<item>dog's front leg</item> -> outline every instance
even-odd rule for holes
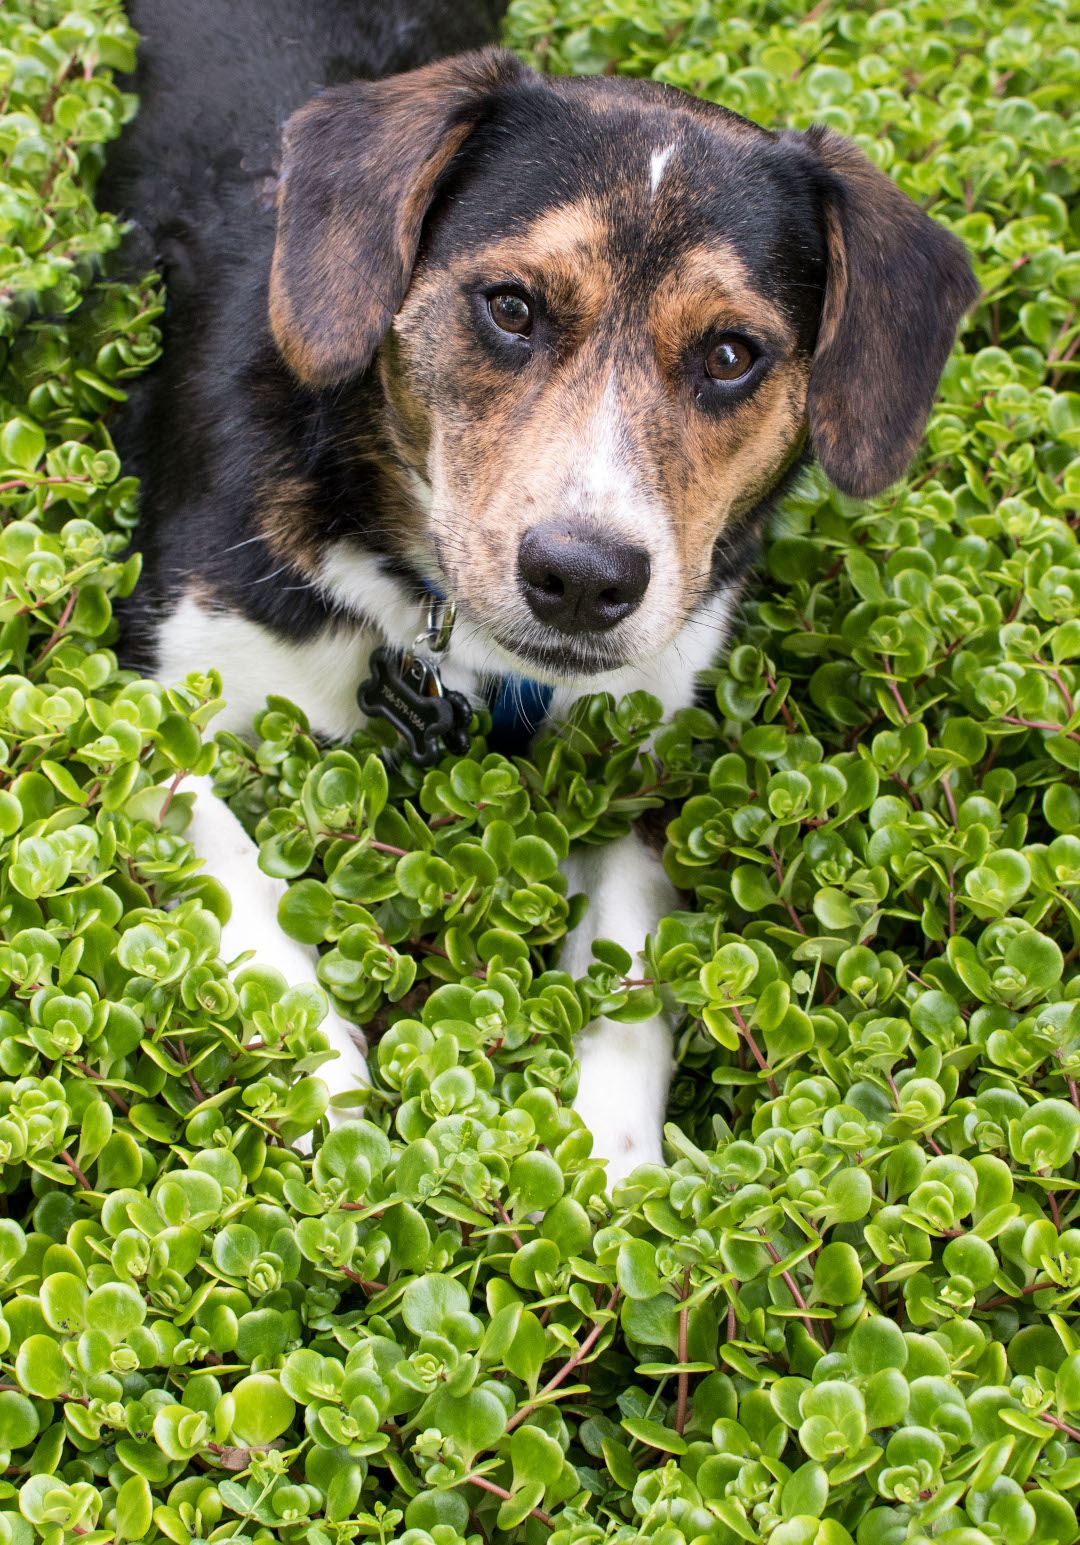
[[[221,954],[226,961],[253,949],[255,964],[272,967],[283,975],[290,986],[316,981],[317,952],[285,936],[278,922],[278,905],[287,888],[286,881],[266,875],[258,866],[258,848],[228,806],[214,794],[210,778],[192,778],[187,786],[196,796],[187,836],[199,856],[205,860],[207,872],[224,885],[232,900],[231,917],[222,927]],[[319,1074],[332,1096],[361,1092],[354,1103],[360,1106],[370,1085],[366,1064],[351,1027],[331,1008],[320,1026],[338,1057],[320,1066]]]
[[[607,1175],[609,1188],[643,1162],[662,1164],[662,1133],[672,1066],[672,1030],[664,1015],[646,1021],[626,1024],[604,1018],[596,1019],[580,1036],[578,1045],[581,1073],[575,1107],[594,1137],[594,1153],[608,1161]],[[582,890],[589,898],[588,913],[565,945],[559,966],[576,977],[584,975],[592,958],[591,947],[596,938],[612,938],[636,959],[648,935],[654,932],[660,918],[677,904],[677,894],[664,873],[659,858],[634,831],[606,847],[586,848],[571,855],[564,866],[572,891]]]

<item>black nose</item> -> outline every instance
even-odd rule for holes
[[[648,551],[627,543],[607,541],[562,522],[546,522],[530,528],[520,542],[518,567],[520,585],[536,618],[565,633],[601,632],[614,626],[638,607],[651,578]]]

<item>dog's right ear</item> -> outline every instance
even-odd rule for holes
[[[276,239],[270,280],[269,311],[272,332],[285,363],[300,381],[312,387],[331,387],[365,369],[404,299],[414,264],[423,220],[441,173],[481,118],[495,90],[532,74],[508,52],[490,49],[446,59],[402,75],[330,88],[291,116],[285,127]]]

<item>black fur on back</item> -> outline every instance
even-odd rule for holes
[[[389,75],[494,40],[506,0],[130,0],[126,10],[141,39],[136,72],[122,84],[139,95],[140,109],[109,156],[97,193],[100,206],[134,222],[121,258],[129,273],[159,268],[168,286],[163,358],[135,388],[114,433],[123,460],[142,480],[142,518],[135,542],[144,555],[144,577],[122,614],[127,663],[153,670],[155,624],[186,572],[207,578],[217,599],[294,638],[307,637],[327,620],[327,608],[310,587],[273,573],[282,566],[251,523],[254,477],[283,455],[300,472],[316,472],[328,525],[356,532],[367,521],[378,546],[377,516],[384,507],[377,462],[352,451],[356,427],[378,430],[371,384],[363,381],[335,394],[310,394],[294,382],[273,348],[267,325],[267,283],[274,238],[281,131],[286,118],[326,86]]]

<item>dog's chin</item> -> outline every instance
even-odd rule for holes
[[[531,641],[527,644],[493,635],[493,641],[514,672],[554,686],[579,685],[585,687],[590,679],[621,669],[633,663],[633,657],[612,643],[606,645],[597,638],[591,645],[587,635],[569,637],[552,634],[549,639]]]

